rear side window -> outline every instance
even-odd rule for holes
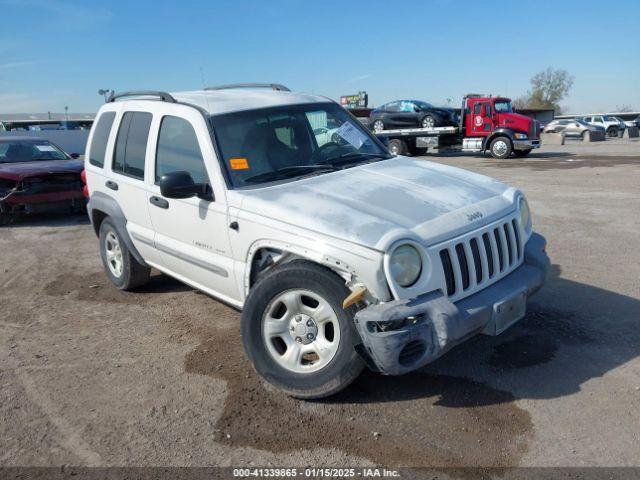
[[[123,116],[119,129],[115,147],[112,170],[130,176],[141,179],[144,179],[145,157],[148,138],[152,117],[151,113],[141,112],[126,112]]]
[[[177,171],[186,171],[190,173],[195,183],[209,183],[202,155],[194,129],[188,121],[174,116],[165,116],[162,120],[159,133],[156,160],[155,182],[159,183],[160,178],[165,174]]]
[[[107,144],[112,125],[115,118],[115,112],[105,112],[100,117],[97,122],[93,135],[89,151],[89,164],[102,168],[104,164]]]

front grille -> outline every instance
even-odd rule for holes
[[[521,263],[523,250],[520,240],[517,220],[513,218],[493,225],[469,237],[451,242],[439,251],[446,286],[447,296],[459,297],[481,285],[496,281],[509,273]]]
[[[83,186],[81,179],[80,174],[54,174],[52,175],[37,177],[28,177],[22,181],[22,190],[24,193],[33,194],[59,192],[77,190],[82,190]]]

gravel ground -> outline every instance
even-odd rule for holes
[[[365,373],[351,388],[334,398],[320,402],[295,401],[264,386],[249,367],[239,341],[238,312],[157,272],[149,285],[134,293],[123,293],[110,286],[101,268],[95,235],[83,217],[34,217],[0,230],[0,303],[3,313],[0,323],[0,465],[184,466],[189,465],[337,466],[381,464],[387,466],[593,466],[640,465],[640,252],[640,142],[611,140],[601,144],[546,146],[526,160],[497,161],[487,157],[431,156],[427,159],[462,167],[502,179],[522,189],[529,196],[536,230],[546,236],[553,267],[548,283],[533,299],[528,317],[499,337],[475,337],[420,371],[398,378]]]

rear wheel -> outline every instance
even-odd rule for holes
[[[512,151],[512,147],[510,139],[508,137],[500,136],[494,139],[491,143],[490,148],[491,155],[495,158],[502,159],[506,158],[510,155]]]
[[[408,148],[406,142],[402,140],[398,139],[393,139],[389,141],[388,150],[394,155],[406,155]]]
[[[294,261],[276,268],[261,279],[251,290],[244,307],[241,319],[242,340],[247,355],[257,373],[268,382],[294,397],[311,399],[324,397],[334,394],[348,386],[362,371],[364,363],[354,349],[359,340],[353,319],[355,308],[342,309],[342,301],[350,293],[343,280],[330,270],[307,261]]]
[[[618,135],[618,128],[616,127],[610,127],[607,131],[607,135],[610,137],[617,137]]]
[[[150,268],[141,265],[130,252],[123,241],[111,220],[107,218],[101,223],[99,236],[100,242],[100,252],[105,271],[110,281],[117,287],[122,290],[131,290],[148,282],[150,274]]]
[[[378,119],[373,122],[372,127],[373,131],[377,133],[382,132],[384,129],[384,124],[382,120]]]
[[[428,148],[424,147],[414,147],[412,148],[411,149],[411,154],[414,156],[421,156],[426,154],[428,150]]]

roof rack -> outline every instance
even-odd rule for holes
[[[125,92],[119,93],[112,92],[110,96],[108,97],[107,102],[114,102],[116,99],[125,97],[134,96],[150,96],[159,97],[161,101],[167,102],[176,103],[176,99],[167,92],[157,91],[129,91]]]
[[[225,90],[230,89],[253,88],[269,88],[275,91],[283,91],[290,92],[291,90],[287,87],[283,85],[279,84],[271,83],[240,83],[238,84],[229,84],[211,87],[206,87],[205,90]]]

